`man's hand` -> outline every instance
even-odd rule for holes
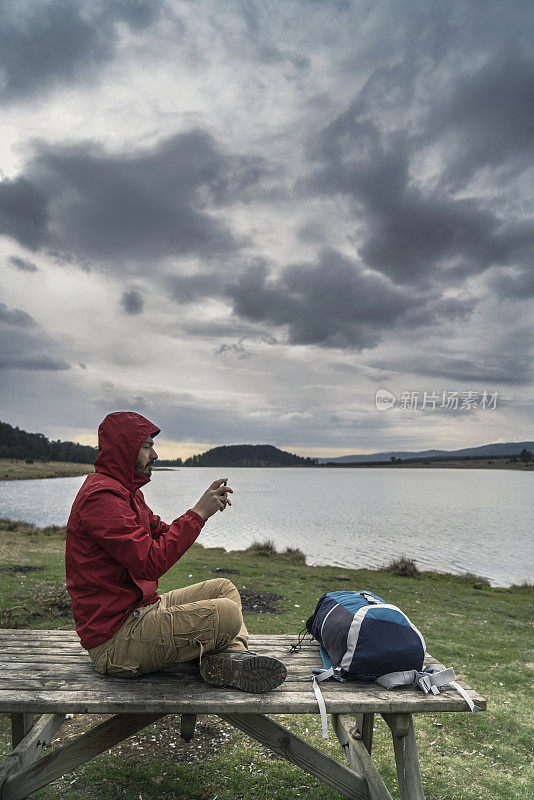
[[[212,483],[210,487],[206,490],[192,510],[201,516],[205,521],[218,511],[223,511],[227,504],[231,506],[231,502],[227,496],[228,493],[233,493],[232,489],[226,485],[228,478],[218,479]]]

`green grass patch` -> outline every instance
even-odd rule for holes
[[[254,549],[233,552],[194,545],[160,581],[160,592],[226,574],[244,592],[268,592],[281,598],[273,603],[278,613],[245,613],[245,620],[250,633],[298,633],[324,591],[367,588],[401,607],[425,636],[428,651],[488,699],[488,710],[475,716],[467,713],[427,714],[415,717],[424,787],[428,800],[515,800],[534,796],[532,762],[533,721],[532,686],[532,626],[533,586],[493,588],[472,576],[425,573],[398,576],[392,572],[305,566],[294,554],[271,551],[267,558]],[[305,773],[274,756],[242,734],[230,728],[215,750],[211,738],[194,738],[189,746],[180,742],[177,729],[173,737],[157,723],[126,742],[125,750],[113,749],[36,794],[39,800],[110,800],[124,797],[148,800],[215,798],[222,800],[241,798],[329,800],[339,796]],[[0,522],[0,615],[17,605],[32,610],[45,589],[52,593],[64,583],[64,529],[41,530],[28,525]],[[321,739],[319,715],[279,715],[280,722],[332,756],[344,760],[334,733],[326,743]],[[394,797],[399,796],[388,728],[377,718],[372,755]],[[2,622],[2,627],[73,628],[72,617],[54,611],[53,605],[36,617],[20,611],[11,622]],[[8,718],[1,718],[0,747],[5,754],[9,751]]]

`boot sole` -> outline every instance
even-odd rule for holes
[[[245,691],[255,693],[265,693],[280,685],[286,679],[287,669],[281,662],[274,658],[266,656],[255,656],[247,658],[242,661],[233,660],[227,656],[215,654],[203,657],[201,668],[201,675],[208,683],[219,686],[230,686]]]

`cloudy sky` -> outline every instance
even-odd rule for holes
[[[393,449],[453,448],[533,437],[533,348],[534,4],[529,1],[300,0],[4,0],[0,5],[0,238],[1,420],[53,437],[95,443],[98,423],[109,410],[136,409],[160,425],[159,456],[186,456],[218,444],[269,443],[306,455],[338,455]],[[374,395],[382,388],[396,395],[395,407],[377,411]],[[483,393],[497,393],[496,408],[483,408]],[[424,391],[441,399],[422,408]],[[455,392],[459,408],[445,407]]]

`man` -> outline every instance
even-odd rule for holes
[[[243,620],[239,593],[231,582],[223,578],[209,580],[164,594],[157,595],[157,581],[193,544],[205,523],[213,514],[231,504],[226,477],[214,481],[194,506],[168,525],[152,512],[144,500],[141,487],[150,480],[152,468],[158,457],[154,447],[154,438],[160,431],[154,424],[135,412],[113,412],[99,426],[99,453],[95,463],[95,473],[88,476],[75,498],[67,526],[66,559],[67,588],[71,597],[77,633],[98,671],[105,674],[133,678],[170,664],[200,658],[200,673],[207,682],[254,692],[266,692],[285,681],[286,667],[276,659],[251,653],[247,648],[248,635]]]

